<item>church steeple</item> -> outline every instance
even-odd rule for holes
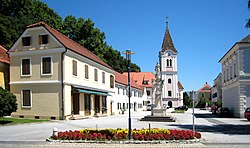
[[[163,41],[162,46],[162,47],[161,51],[164,52],[167,50],[172,50],[172,51],[177,53],[177,52],[176,48],[175,48],[170,34],[168,26],[168,17],[166,17],[166,30]]]

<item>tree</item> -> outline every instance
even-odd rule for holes
[[[249,28],[250,26],[250,19],[247,19],[247,22],[246,27]],[[250,11],[250,0],[248,0],[248,8]]]
[[[187,93],[188,92],[184,92],[183,94],[183,98],[184,104],[185,105],[189,107],[191,107],[191,100]]]
[[[126,60],[122,57],[120,52],[116,50],[111,46],[107,44],[105,40],[106,38],[105,33],[100,31],[98,28],[94,27],[94,23],[90,18],[86,19],[80,18],[76,19],[73,15],[66,16],[64,20],[52,9],[50,8],[44,3],[38,0],[2,0],[0,8],[0,42],[5,48],[9,49],[14,43],[25,29],[27,25],[28,25],[42,21],[61,32],[76,42],[77,42],[95,54],[101,59],[111,66],[115,71],[122,72],[126,71]],[[131,63],[131,72],[140,71],[140,67],[133,63]]]
[[[2,44],[5,48],[9,49],[14,43],[18,38],[23,31],[25,30],[26,26],[40,21],[44,21],[45,22],[51,26],[56,29],[60,28],[62,24],[62,19],[54,10],[49,8],[46,4],[37,0],[3,0],[1,1],[0,14],[0,44]]]
[[[16,96],[11,93],[10,92],[6,90],[1,87],[0,88],[0,117],[7,116],[11,115],[11,113],[17,110]]]
[[[101,59],[111,66],[112,68],[118,72],[123,72],[127,71],[126,64],[126,58],[122,57],[120,52],[114,49],[105,42],[106,37],[104,32],[102,32],[97,28],[93,27],[95,25],[90,18],[86,19],[86,20],[80,17],[81,18],[76,19],[74,16],[70,15],[68,17],[67,15],[63,21],[62,29],[60,31],[67,36],[76,42],[77,42],[95,54]],[[131,71],[133,72],[140,71],[140,67],[133,63],[131,63]]]

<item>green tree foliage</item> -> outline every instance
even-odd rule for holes
[[[247,22],[246,27],[249,28],[250,26],[250,19],[247,19]],[[248,8],[250,11],[250,0],[248,0]]]
[[[124,57],[122,56],[120,52],[114,49],[105,42],[106,37],[104,32],[102,32],[97,28],[94,27],[95,24],[93,23],[91,19],[86,19],[86,20],[80,17],[81,18],[76,19],[74,16],[70,15],[65,17],[61,31],[63,33],[70,38],[75,41],[82,45],[89,50],[95,54],[108,64],[114,69],[119,72],[123,72],[127,71],[126,66],[126,61]],[[136,71],[140,71],[140,67],[133,63],[131,63],[131,71],[135,72]]]
[[[37,0],[3,0],[1,1],[0,10],[0,44],[1,44],[7,49],[9,49],[15,42],[24,30],[26,26],[40,21],[44,21],[45,22],[54,28],[59,29],[62,24],[62,18],[51,9],[45,4],[44,3]]]
[[[184,105],[188,106],[189,107],[193,106],[191,104],[191,100],[186,91],[185,93],[184,91],[183,95]]]
[[[0,7],[0,44],[4,46],[8,50],[15,42],[28,25],[42,21],[61,32],[73,40],[77,42],[82,45],[95,54],[108,64],[115,70],[119,72],[123,72],[127,71],[126,66],[126,61],[123,57],[120,52],[114,49],[105,42],[106,37],[104,32],[101,32],[98,28],[94,27],[94,24],[91,19],[85,19],[81,18],[76,19],[73,15],[66,16],[64,20],[52,9],[42,2],[38,0],[2,0]],[[140,71],[140,67],[133,63],[131,63],[131,71]]]
[[[1,87],[0,88],[0,117],[7,116],[8,116],[13,112],[17,110],[16,96],[13,95],[13,94],[6,90]]]

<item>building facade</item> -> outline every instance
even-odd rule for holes
[[[144,110],[146,110],[146,106],[149,104],[154,104],[153,97],[153,81],[155,81],[155,75],[151,72],[131,72],[130,75],[131,75],[131,79],[135,81],[135,83],[141,87],[141,88],[145,88],[146,89],[142,91],[144,91],[143,94],[146,95],[147,100],[144,100],[143,104]],[[123,75],[127,76],[127,73],[123,73]]]
[[[206,107],[212,105],[210,104],[211,102],[211,86],[206,82],[197,92],[198,98],[197,107]]]
[[[85,48],[49,26],[43,22],[40,22],[26,27],[26,29],[9,51],[10,57],[10,90],[17,98],[18,110],[11,115],[15,117],[43,119],[64,119],[76,116],[92,116],[98,113],[101,114],[111,114],[112,108],[111,102],[112,97],[115,93],[115,72],[111,67]]]
[[[244,38],[238,42],[235,43],[229,50],[219,61],[221,63],[222,67],[222,95],[223,97],[222,102],[222,106],[225,107],[229,107],[229,108],[235,117],[244,117],[244,112],[246,108],[246,107],[250,107],[250,52],[250,35],[249,35]]]
[[[112,111],[113,114],[120,114],[127,113],[128,111],[129,106],[128,93],[128,77],[117,72],[115,74],[115,94],[113,98],[114,98],[112,102],[113,102],[114,108]],[[130,98],[131,112],[138,112],[143,111],[144,107],[143,104],[147,99],[146,95],[145,94],[145,88],[140,86],[131,78],[130,85],[131,83],[131,96]]]
[[[211,92],[212,104],[213,104],[218,101],[221,101],[222,99],[222,75],[220,72],[217,77],[216,76],[216,80],[215,78],[213,82],[214,83],[212,89],[211,87]]]
[[[10,61],[9,57],[7,53],[7,51],[4,47],[0,45],[0,87],[1,87],[7,90],[10,90],[9,81],[10,81],[9,76],[9,65]]]
[[[180,82],[178,80],[178,59],[177,61],[178,56],[178,52],[174,46],[170,33],[169,29],[167,24],[166,30],[163,41],[161,51],[160,49],[159,56],[161,70],[162,80],[164,80],[162,96],[163,106],[175,107],[184,105],[183,104],[183,89],[184,89]]]

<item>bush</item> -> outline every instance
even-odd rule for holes
[[[0,88],[0,117],[7,116],[11,115],[11,113],[17,110],[16,96],[11,93],[10,92],[6,90],[1,87]]]

